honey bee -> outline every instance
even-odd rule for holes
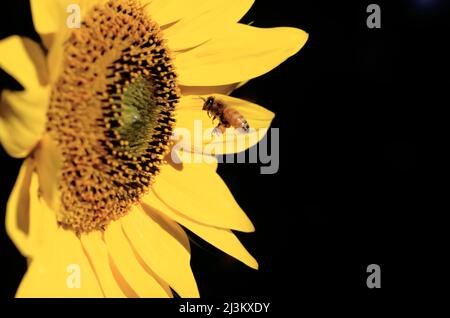
[[[213,134],[223,134],[227,128],[233,127],[237,129],[239,128],[243,129],[244,132],[248,133],[250,128],[248,123],[244,116],[240,114],[237,110],[227,105],[223,102],[219,100],[212,96],[206,98],[201,98],[204,102],[202,110],[206,111],[208,115],[213,121],[217,118],[219,119],[219,123],[213,131]]]

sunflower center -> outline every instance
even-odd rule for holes
[[[61,203],[57,213],[58,222],[63,226],[78,233],[104,229],[109,222],[124,216],[147,190],[154,180],[167,152],[174,123],[173,112],[180,96],[171,59],[157,24],[151,20],[137,2],[130,0],[111,0],[104,5],[94,7],[86,17],[80,29],[75,29],[65,43],[63,69],[52,91],[48,114],[47,131],[57,143],[63,158],[59,188],[61,195]]]
[[[152,89],[153,85],[149,78],[139,77],[129,85],[122,95],[121,107],[119,111],[115,110],[109,114],[116,115],[121,119],[122,125],[117,130],[121,138],[126,141],[128,150],[134,155],[141,155],[147,148],[146,142],[148,138],[148,131],[153,131],[159,123],[154,120],[158,118],[158,105],[155,103]],[[124,151],[127,149],[124,146]]]

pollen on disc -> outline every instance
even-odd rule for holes
[[[147,16],[139,2],[128,0],[112,0],[103,5],[97,5],[87,14],[79,29],[74,29],[64,45],[64,58],[62,70],[52,90],[48,114],[47,132],[57,143],[63,159],[59,188],[61,195],[60,209],[57,214],[58,222],[64,227],[78,233],[104,229],[110,221],[115,220],[126,214],[152,184],[167,151],[174,124],[173,112],[180,96],[177,80],[171,58],[158,25]]]

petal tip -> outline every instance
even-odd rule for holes
[[[253,259],[245,264],[247,265],[251,268],[255,270],[259,270],[259,265],[256,259],[252,258]]]
[[[303,47],[305,45],[309,38],[309,34],[305,31],[301,29],[295,28],[288,28],[290,33],[291,33],[290,38],[292,42],[291,50],[292,54],[293,55],[297,54]]]

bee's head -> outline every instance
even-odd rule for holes
[[[215,102],[215,98],[213,96],[209,96],[209,97],[205,99],[206,98],[202,98],[204,101],[203,110],[207,110],[207,109],[211,108],[211,107],[214,103]]]

